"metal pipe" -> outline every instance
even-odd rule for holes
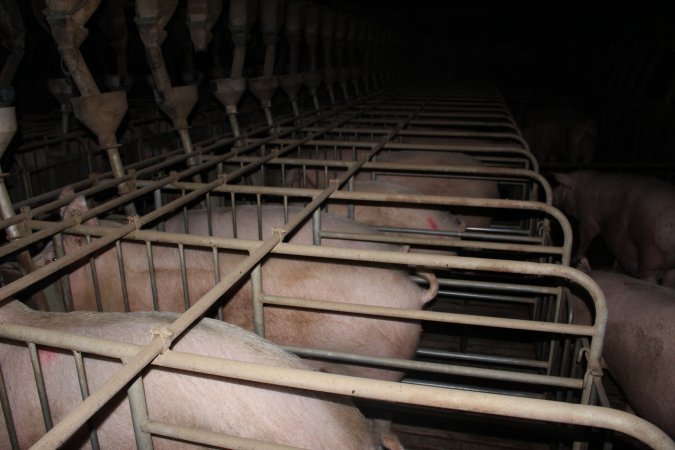
[[[290,368],[270,368],[262,365],[224,360],[167,350],[163,355],[147,361],[154,365],[224,377],[244,379],[255,382],[385,401],[433,407],[445,410],[455,410],[560,423],[598,427],[616,430],[638,439],[655,449],[675,449],[675,443],[662,431],[648,422],[633,415],[617,410],[587,405],[577,405],[547,400],[521,398],[504,395],[472,392],[373,380]],[[7,338],[27,341],[31,340],[48,345],[121,358],[147,352],[140,346],[9,324],[1,324],[0,335]],[[44,436],[37,449],[59,441],[51,434]],[[150,344],[162,347],[156,337]],[[74,421],[72,415],[65,419],[60,423]],[[128,373],[127,365],[121,369]]]
[[[143,383],[143,378],[139,376],[134,381],[127,390],[128,399],[131,412],[132,424],[135,436],[136,448],[144,450],[153,450],[152,436],[144,429],[149,419],[145,393]]]
[[[89,395],[89,391],[85,368],[84,363],[81,352],[73,351],[73,355],[75,363],[81,394],[82,400],[86,399]],[[93,450],[99,450],[99,444],[97,434],[95,427],[94,428],[90,422],[89,426],[91,427],[90,436],[90,444]]]

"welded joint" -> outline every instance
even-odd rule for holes
[[[282,242],[287,232],[287,230],[283,228],[279,227],[273,227],[272,230],[272,234],[278,234],[279,237]]]
[[[589,367],[586,372],[584,376],[583,383],[583,389],[593,385],[595,379],[601,379],[603,375],[602,369],[596,369]]]
[[[163,346],[161,353],[164,353],[169,350],[171,345],[174,338],[173,332],[169,330],[166,326],[158,328],[152,329],[151,332],[153,339],[158,337],[162,340]]]
[[[134,225],[136,231],[140,230],[142,226],[142,224],[138,215],[133,215],[131,216],[127,216],[128,223]]]

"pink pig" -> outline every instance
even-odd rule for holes
[[[675,293],[672,289],[659,286],[616,273],[603,271],[591,271],[590,275],[601,288],[606,298],[608,319],[603,356],[613,376],[631,405],[640,416],[654,423],[670,435],[675,437],[675,416],[672,411],[675,400],[675,377],[672,372],[675,364]],[[591,324],[589,307],[577,297],[572,297],[576,324]]]
[[[391,269],[275,256],[265,260],[262,272],[263,292],[272,295],[418,310],[437,293],[438,283],[433,274],[427,274],[430,286],[426,292],[418,286],[403,272]],[[417,347],[421,330],[418,322],[380,319],[269,306],[265,308],[265,336],[277,343],[384,357],[411,358]],[[152,247],[159,310],[184,311],[184,299],[177,247],[156,244]],[[124,259],[124,270],[131,311],[153,310],[152,295],[146,249],[143,243],[125,242],[121,246]],[[114,246],[95,258],[103,311],[123,311],[122,285],[115,251]],[[214,286],[213,256],[210,251],[185,249],[185,259],[189,300],[193,302]],[[246,282],[232,289],[224,309],[225,320],[252,330],[251,282]],[[75,309],[96,309],[92,276],[88,263],[83,263],[78,269],[70,273],[69,277]],[[397,381],[403,375],[399,372],[355,365],[335,364],[314,361],[315,366],[340,372]],[[257,212],[255,206],[238,206],[236,212],[239,239],[258,239]],[[372,232],[367,226],[323,213],[322,223],[325,230],[361,233]],[[273,228],[283,226],[283,212],[280,206],[262,205],[263,237],[269,236]],[[222,237],[232,237],[232,214],[228,208],[214,211],[214,235]],[[350,248],[400,251],[400,247],[384,244],[326,239],[326,244]],[[219,254],[221,278],[245,258],[241,252],[223,252]],[[207,234],[206,212],[190,210],[190,234]],[[291,243],[312,243],[311,223],[307,223],[292,237]],[[64,235],[65,252],[69,253],[86,243],[83,236]],[[64,217],[86,210],[86,202],[79,196],[63,212]],[[180,215],[166,223],[166,230],[182,232],[183,219]],[[48,248],[35,258],[37,266],[52,257]]]
[[[153,368],[142,375],[150,419],[221,433],[303,448],[332,449],[380,449],[382,444],[391,450],[402,448],[394,435],[381,433],[348,400],[331,395],[266,386],[250,382],[195,376],[168,369]],[[33,311],[17,301],[0,307],[0,324],[9,323],[128,343],[143,344],[151,341],[151,330],[170,324],[178,316],[173,313],[96,313],[92,312],[46,313]],[[211,319],[203,319],[172,345],[174,350],[276,367],[308,369],[299,359],[261,338],[232,325]],[[4,342],[0,344],[0,361],[20,448],[27,448],[46,433],[27,347]],[[58,422],[82,401],[72,353],[39,345],[38,352],[45,381],[47,396],[54,423]],[[136,448],[129,407],[126,400],[119,398],[108,403],[94,419],[101,449]],[[98,357],[85,357],[85,365],[90,392],[97,389],[122,365],[114,360]],[[201,448],[183,442],[153,436],[154,449]],[[65,444],[64,448],[87,447],[88,433],[79,432]],[[10,448],[5,420],[0,420],[0,448]]]

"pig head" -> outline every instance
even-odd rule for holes
[[[633,175],[604,173],[592,171],[579,171],[566,174],[554,174],[560,184],[554,190],[554,205],[578,221],[578,243],[574,259],[578,260],[584,255],[595,236],[601,236],[618,263],[630,274],[651,282],[675,287],[675,188],[657,179]]]

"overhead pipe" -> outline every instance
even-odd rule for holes
[[[221,14],[222,10],[222,0],[188,0],[187,7],[187,23],[190,34],[195,50],[201,52],[206,51],[209,44],[212,40],[214,36],[211,30]]]
[[[298,103],[298,93],[302,86],[303,82],[302,76],[298,71],[299,52],[300,42],[300,34],[302,26],[303,14],[305,5],[302,0],[290,0],[288,4],[286,16],[286,25],[285,29],[289,45],[289,55],[288,72],[286,75],[279,77],[282,88],[288,96],[295,118],[300,115]]]
[[[243,76],[243,72],[245,57],[250,30],[257,17],[258,0],[230,0],[229,13],[229,27],[234,45],[234,49],[230,77],[211,80],[211,86],[217,99],[225,106],[234,138],[239,138],[241,134],[237,117],[238,112],[237,105],[246,90],[246,80]]]
[[[265,114],[267,125],[271,128],[274,124],[271,108],[271,100],[279,84],[279,80],[274,74],[274,65],[280,30],[285,18],[285,0],[261,0],[260,17],[260,24],[264,42],[266,47],[263,68],[262,76],[248,79],[249,89],[260,102]]]
[[[324,75],[318,70],[317,57],[318,36],[320,15],[319,7],[311,2],[306,9],[305,34],[305,40],[307,44],[309,53],[308,56],[309,63],[308,71],[304,73],[303,78],[312,98],[315,110],[318,112],[320,108],[318,97],[318,89],[321,84]]]
[[[62,118],[61,123],[61,130],[63,135],[68,134],[69,122],[69,118],[72,111],[71,101],[73,97],[73,87],[69,80],[65,78],[48,79],[48,87],[50,92],[61,106],[61,114]]]
[[[329,94],[331,105],[335,106],[336,102],[334,88],[335,83],[338,77],[337,72],[333,64],[334,41],[335,23],[335,12],[329,9],[325,9],[322,11],[321,22],[321,30],[323,50],[324,60],[323,72],[324,76],[324,83]]]
[[[188,130],[187,118],[197,102],[198,92],[195,84],[173,87],[165,64],[161,49],[161,45],[166,37],[165,26],[173,15],[177,6],[178,0],[136,0],[136,15],[135,20],[138,26],[141,39],[144,43],[147,61],[151,70],[155,86],[155,99],[160,109],[173,121],[173,125],[179,135],[184,151],[187,155],[194,155],[192,143]],[[187,161],[188,166],[192,167],[198,164],[194,156],[190,156]],[[200,182],[201,178],[198,173],[193,176],[193,181]]]
[[[213,42],[215,49],[213,54],[214,72],[217,73],[218,68],[221,68],[218,52],[220,47],[220,38],[214,39],[214,35],[211,31],[221,14],[222,10],[222,0],[188,0],[187,7],[187,24],[192,42],[195,51],[202,52],[206,52],[210,43]],[[220,73],[218,77],[223,77]]]
[[[113,90],[126,89],[131,86],[131,79],[129,78],[126,53],[128,45],[128,29],[123,7],[121,0],[108,0],[106,10],[99,23],[101,29],[107,38],[116,55],[117,71],[117,75],[109,75],[106,80],[109,89]]]
[[[0,160],[4,154],[17,129],[15,110],[13,107],[2,107],[0,110]],[[5,175],[0,167],[0,213],[4,221],[10,219],[16,216],[5,182]],[[17,254],[17,262],[24,273],[30,273],[35,270],[29,250],[24,250]],[[9,241],[14,241],[28,234],[25,226],[21,223],[6,227],[6,236]],[[40,310],[49,310],[48,303],[43,290],[33,295],[34,306]]]
[[[55,40],[63,61],[81,96],[71,99],[74,115],[97,136],[100,148],[106,150],[115,179],[126,176],[119,152],[115,133],[127,110],[126,92],[122,91],[110,92],[101,94],[79,49],[80,46],[87,36],[89,31],[83,26],[99,6],[100,0],[46,0],[45,16]],[[120,194],[129,193],[132,189],[128,182],[119,183],[118,190]],[[136,215],[135,206],[131,203],[125,206],[127,215]]]
[[[173,25],[172,29],[173,35],[177,38],[179,47],[182,51],[184,58],[183,70],[181,72],[181,77],[184,84],[198,84],[202,75],[195,70],[194,59],[194,53],[195,51],[188,24],[189,21],[187,9],[182,3],[179,3],[176,14],[177,19],[173,21]]]

